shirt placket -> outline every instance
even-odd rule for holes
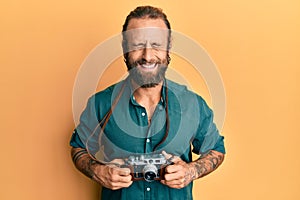
[[[144,197],[145,200],[150,200],[151,199],[151,195],[152,191],[151,193],[152,188],[151,187],[151,183],[147,182],[145,182],[144,187],[144,195],[145,199]]]
[[[151,122],[148,126],[147,133],[145,140],[145,153],[149,153],[153,152],[154,148],[153,150],[155,144],[153,145],[151,138],[152,134],[153,135],[152,133],[155,133],[156,130],[153,129],[155,129],[153,125],[153,123],[157,123],[157,121],[156,117],[159,117],[156,115],[160,115],[163,110],[164,110],[163,106],[159,104],[155,110],[152,117],[152,124]]]
[[[147,124],[149,125],[148,126],[144,140],[145,144],[144,147],[144,153],[152,153],[154,149],[155,143],[154,145],[151,138],[154,132],[157,131],[153,123],[157,123],[157,119],[158,121],[161,117],[161,113],[165,110],[162,104],[162,100],[157,106],[157,107],[154,112],[152,118],[152,123],[148,123],[148,116],[145,108],[141,106],[135,102],[134,97],[133,99],[133,103],[136,107],[137,110],[138,108],[138,117],[141,124],[139,124],[143,126]],[[157,181],[151,182],[143,181],[144,196],[144,200],[148,200],[155,199],[154,196],[155,184],[158,184]]]

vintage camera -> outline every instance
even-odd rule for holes
[[[160,180],[164,179],[165,169],[165,167],[171,164],[172,164],[172,162],[165,158],[164,154],[158,153],[160,154],[152,154],[148,155],[148,154],[136,156],[130,156],[126,159],[124,160],[126,164],[121,167],[125,167],[130,168],[132,177],[133,177],[134,182],[136,180],[143,180],[143,179],[149,182],[151,182],[155,180]]]

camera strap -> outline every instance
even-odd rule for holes
[[[94,136],[98,128],[100,127],[99,144],[101,144],[100,142],[102,135],[109,120],[112,114],[122,95],[124,91],[127,81],[125,80],[122,85],[120,91],[117,96],[113,102],[111,107],[107,113],[104,116],[95,128],[90,136],[87,140],[86,143],[86,147],[89,154],[92,158],[96,160],[95,156],[91,155],[87,147],[89,139],[90,138]],[[169,124],[170,124],[169,120],[168,101],[168,89],[167,82],[165,79],[165,85],[162,87],[165,87],[165,100],[166,120],[166,130],[164,136],[160,142],[155,146],[153,151],[154,151],[167,139],[169,131]],[[97,160],[102,164],[113,164],[113,163],[102,161]],[[104,154],[104,158],[108,158],[105,156]]]

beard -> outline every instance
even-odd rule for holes
[[[129,77],[140,87],[145,88],[149,88],[157,86],[160,83],[165,79],[165,72],[166,72],[169,60],[169,55],[164,59],[159,59],[148,61],[142,58],[135,61],[131,61],[130,56],[126,63],[129,73]],[[148,72],[141,69],[140,70],[140,65],[154,65],[157,69],[153,71]]]

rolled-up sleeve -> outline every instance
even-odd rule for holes
[[[88,101],[86,108],[85,108],[80,117],[80,122],[73,132],[70,142],[71,146],[76,148],[78,147],[82,148],[86,148],[87,141],[92,142],[91,138],[96,130],[99,124],[99,122],[97,116],[97,110],[95,106],[95,98],[93,95]]]
[[[225,154],[224,137],[220,135],[215,123],[214,124],[213,117],[213,112],[208,106],[204,100],[200,97],[199,98],[199,104],[200,116],[198,129],[192,142],[193,148],[193,152],[197,154],[204,154],[211,150],[214,150]]]

